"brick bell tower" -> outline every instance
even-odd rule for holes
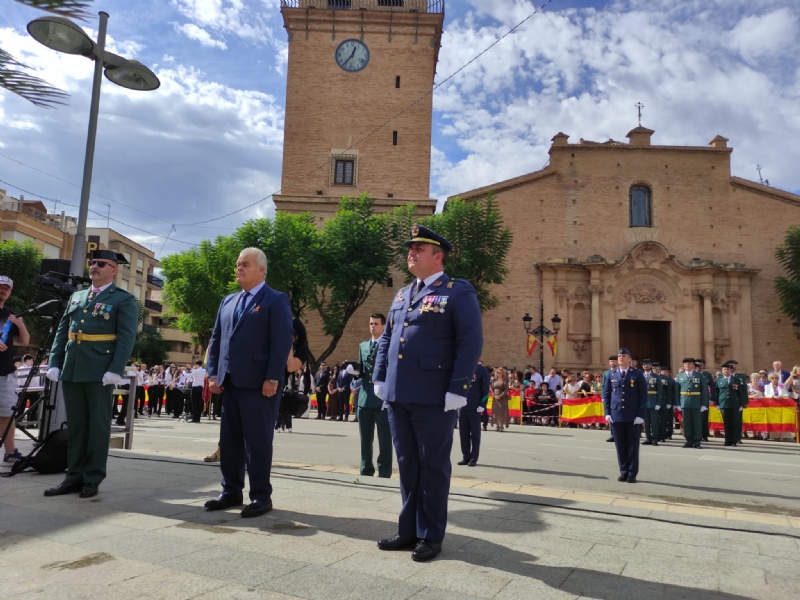
[[[354,196],[367,191],[375,199],[377,212],[387,212],[398,205],[415,204],[420,215],[434,214],[436,200],[430,198],[430,177],[433,86],[444,20],[444,0],[281,0],[281,10],[289,42],[282,180],[282,192],[272,197],[278,209],[293,213],[310,211],[318,216],[320,223],[334,214],[342,196]]]

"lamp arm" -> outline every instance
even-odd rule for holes
[[[101,59],[104,66],[115,68],[124,66],[128,62],[125,58],[105,50],[100,53],[98,53],[96,49],[93,54],[96,59]]]

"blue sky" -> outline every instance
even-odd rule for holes
[[[558,131],[592,140],[621,139],[636,123],[635,102],[645,104],[643,124],[655,130],[654,144],[704,145],[719,133],[732,140],[734,174],[757,180],[756,163],[775,187],[800,191],[800,175],[792,149],[800,135],[800,80],[799,5],[791,0],[594,0],[553,0],[545,10],[436,92],[434,100],[432,195],[439,198],[539,169],[546,163],[550,139]],[[111,226],[159,252],[170,253],[189,246],[164,238],[175,224],[173,239],[188,243],[230,232],[246,218],[271,215],[274,208],[269,200],[213,224],[195,227],[189,225],[254,203],[279,189],[287,44],[276,0],[97,0],[93,9],[109,12],[110,49],[151,66],[164,83],[155,93],[131,93],[104,80],[91,208],[119,220]],[[38,171],[77,184],[81,179],[92,66],[85,58],[59,55],[27,37],[25,23],[42,14],[9,0],[0,1],[0,46],[40,70],[42,76],[70,92],[69,106],[42,111],[5,91],[0,93],[0,178],[9,193],[78,204],[80,189]],[[443,79],[529,14],[537,4],[528,0],[449,0],[437,80]],[[89,225],[104,226],[106,221],[93,214]],[[96,21],[83,25],[94,30]]]

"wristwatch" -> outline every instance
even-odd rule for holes
[[[278,380],[272,379],[271,379],[267,381],[269,381],[269,382],[274,384],[278,384]]]

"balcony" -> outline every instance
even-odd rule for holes
[[[147,283],[156,287],[162,288],[164,283],[162,279],[156,275],[148,274],[147,277]]]
[[[162,304],[149,299],[145,299],[144,304],[146,308],[155,312],[162,313]]]
[[[161,332],[160,327],[150,324],[143,324],[142,329],[143,332],[148,333],[153,333],[153,334]]]
[[[281,8],[306,9],[349,10],[385,11],[442,14],[445,9],[445,0],[281,0]]]

